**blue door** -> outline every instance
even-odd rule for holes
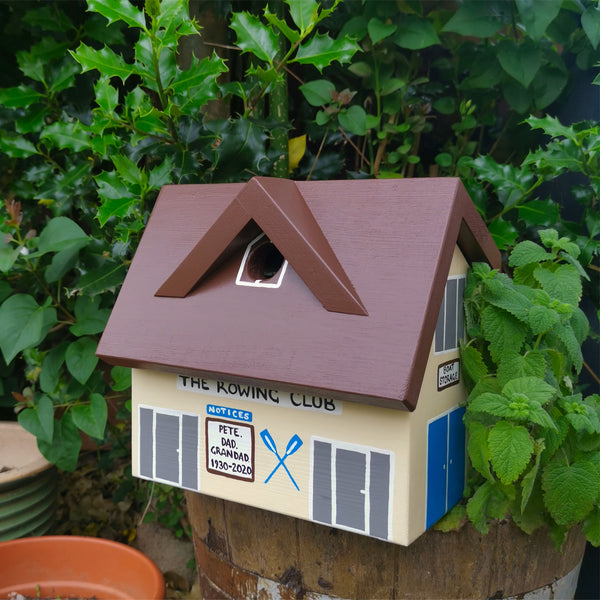
[[[463,493],[465,478],[465,428],[462,420],[465,410],[462,406],[439,417],[428,424],[427,437],[427,484],[426,507],[426,529],[436,522],[451,508],[459,501]]]

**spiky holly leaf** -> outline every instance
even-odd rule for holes
[[[308,43],[301,45],[295,57],[291,62],[297,62],[301,64],[310,64],[314,66],[321,72],[325,67],[329,66],[332,62],[337,61],[341,64],[349,63],[354,55],[360,48],[356,42],[346,37],[337,39],[333,39],[326,34],[316,34]]]
[[[237,44],[243,52],[249,52],[253,54],[258,58],[272,65],[275,56],[278,50],[277,36],[270,27],[264,25],[258,17],[247,12],[233,13],[230,27],[234,30],[237,36]]]

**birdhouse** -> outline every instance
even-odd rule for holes
[[[132,467],[134,475],[408,546],[461,498],[465,481],[464,390],[458,348],[464,333],[462,299],[469,262],[486,261],[499,268],[501,256],[459,179],[446,178],[299,182],[258,176],[247,183],[165,186],[161,191],[98,348],[98,355],[109,363],[132,367]]]

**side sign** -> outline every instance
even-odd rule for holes
[[[211,418],[206,418],[206,467],[208,472],[249,482],[254,482],[254,427],[237,422]]]
[[[460,361],[456,359],[442,364],[441,363],[438,367],[437,390],[440,391],[451,386],[460,383]]]

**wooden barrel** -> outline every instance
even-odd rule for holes
[[[379,540],[243,505],[186,491],[188,513],[193,531],[202,598],[223,600],[270,599],[297,600],[408,598],[412,599],[507,598],[538,589],[575,573],[575,577],[585,549],[585,539],[579,530],[570,531],[561,554],[556,551],[547,533],[541,530],[528,537],[511,522],[495,523],[485,537],[466,524],[457,532],[445,533],[429,530],[407,548]]]

